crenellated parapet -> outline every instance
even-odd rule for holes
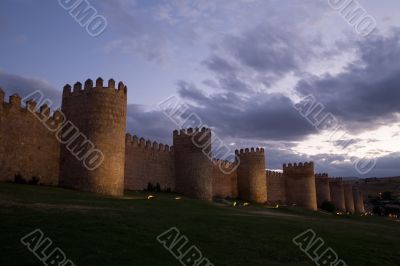
[[[173,136],[175,137],[182,136],[180,137],[191,136],[196,135],[200,133],[211,133],[211,129],[209,128],[203,127],[201,128],[190,128],[178,130],[174,130],[173,132]]]
[[[203,128],[190,128],[178,130],[173,130],[173,142],[175,147],[179,146],[181,147],[186,147],[183,149],[185,153],[198,153],[199,151],[205,155],[210,162],[212,160],[211,147],[211,128],[201,127]]]
[[[329,178],[329,177],[328,173],[317,173],[316,175],[315,173],[315,178],[325,178],[323,179],[328,178]]]
[[[283,173],[282,172],[274,171],[266,170],[266,174],[267,176],[278,177],[283,177]]]
[[[49,125],[53,127],[59,125],[64,121],[64,117],[61,112],[57,110],[53,112],[47,104],[43,104],[39,106],[36,101],[30,99],[25,102],[25,106],[22,105],[22,98],[17,93],[10,96],[8,102],[4,101],[5,95],[4,91],[0,89],[0,98],[1,102],[0,107],[0,111],[6,115],[12,112],[16,112],[21,114],[21,117],[18,117],[19,120],[23,119],[24,116],[29,116],[33,114],[36,118]]]
[[[77,82],[72,86],[70,84],[66,84],[63,89],[63,98],[74,97],[80,96],[89,93],[106,93],[116,95],[121,97],[126,98],[127,92],[127,86],[123,82],[119,82],[117,87],[115,80],[111,79],[108,82],[107,86],[104,86],[103,79],[99,77],[94,84],[91,79],[86,80],[84,84]]]
[[[126,148],[133,147],[135,147],[147,150],[151,150],[163,152],[173,152],[173,146],[170,146],[165,144],[159,143],[155,141],[147,140],[143,138],[138,138],[138,136],[134,135],[129,134],[129,132],[126,136],[125,140],[126,144]]]
[[[283,164],[283,172],[290,173],[299,173],[303,172],[309,174],[312,172],[312,175],[316,175],[314,173],[314,163],[312,162],[303,162],[305,163],[299,162],[301,163],[293,163]]]
[[[237,150],[235,150],[235,154],[238,155],[242,156],[249,155],[254,155],[261,154],[259,155],[264,156],[264,148],[262,148],[256,147],[258,148],[250,147],[252,148],[248,148]]]

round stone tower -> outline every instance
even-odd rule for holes
[[[317,202],[316,189],[314,169],[314,162],[306,162],[304,163],[283,165],[283,175],[285,176],[286,184],[286,198],[288,204],[292,204],[312,210],[317,210]]]
[[[202,128],[201,130],[190,128],[186,130],[174,131],[173,136],[173,142],[175,157],[175,173],[176,177],[175,182],[175,188],[176,192],[181,193],[189,197],[211,201],[213,196],[212,188],[213,182],[213,168],[211,152],[211,130],[207,128]]]
[[[334,204],[335,208],[337,211],[346,212],[345,198],[344,194],[344,190],[342,178],[333,178],[335,179],[330,179],[329,183],[330,185],[330,190],[332,202]]]
[[[344,194],[346,211],[353,214],[355,212],[355,208],[353,194],[353,189],[351,184],[345,184],[343,185],[344,189]]]
[[[240,199],[257,203],[265,203],[267,200],[267,184],[265,174],[265,154],[263,148],[250,149],[246,148],[245,150],[241,149],[240,151],[237,150],[235,151],[238,162],[237,174],[238,186],[238,195]]]
[[[94,87],[92,79],[86,80],[83,89],[81,83],[76,83],[71,92],[71,86],[67,85],[64,88],[62,102],[62,113],[66,116],[66,121],[63,126],[59,138],[63,144],[61,148],[60,177],[60,186],[77,189],[84,191],[116,196],[122,196],[124,189],[125,133],[126,129],[127,87],[121,82],[115,88],[115,81],[111,79],[106,87],[103,86],[103,80],[98,78]]]
[[[315,177],[316,187],[317,199],[317,203],[318,207],[321,207],[322,203],[326,201],[331,201],[330,189],[329,185],[329,181],[328,174],[324,173],[322,174],[316,174]]]
[[[364,198],[364,194],[361,190],[360,193],[360,197],[361,203],[360,205],[362,213],[363,213],[367,212],[365,210]]]
[[[359,189],[355,187],[353,187],[353,199],[354,201],[355,213],[361,214],[365,212],[363,197],[363,196]]]

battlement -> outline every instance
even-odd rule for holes
[[[251,147],[253,148],[248,148],[237,150],[235,150],[235,154],[238,155],[255,154],[260,154],[264,155],[264,148],[262,148],[256,147],[258,148]]]
[[[135,135],[132,136],[132,135],[128,133],[125,139],[126,145],[132,145],[133,147],[137,147],[145,149],[149,149],[158,151],[167,152],[173,152],[173,146],[171,146],[156,142],[157,141],[146,140],[143,138],[139,138]]]
[[[199,132],[206,133],[211,133],[211,130],[212,129],[203,127],[204,128],[191,128],[178,130],[174,130],[173,135],[174,137],[179,136],[189,136],[198,134]]]
[[[3,90],[0,89],[0,100],[2,101],[0,105],[1,106],[0,110],[8,111],[12,109],[28,115],[30,113],[34,114],[38,117],[45,120],[46,123],[50,123],[57,124],[63,122],[63,117],[62,113],[58,110],[52,112],[48,105],[44,104],[38,107],[36,102],[34,100],[30,99],[25,102],[25,106],[22,106],[22,98],[17,93],[10,96],[8,102],[4,101],[5,94]]]
[[[308,170],[314,170],[314,163],[312,162],[303,162],[305,163],[300,162],[300,163],[296,164],[298,163],[291,164],[293,163],[283,164],[283,169],[284,171],[299,170],[303,170],[301,169]]]
[[[316,175],[315,173],[315,178],[328,178],[329,174],[328,176],[328,173],[317,173]]]
[[[283,173],[281,172],[266,170],[266,175],[268,176],[279,177],[283,177]]]
[[[329,178],[329,182],[333,182],[331,183],[338,182],[343,182],[343,178],[341,177],[335,177],[333,178]]]
[[[83,86],[81,82],[76,82],[73,86],[66,84],[63,89],[63,98],[81,95],[88,93],[104,92],[113,93],[117,95],[121,95],[122,97],[126,97],[127,93],[127,86],[123,82],[119,82],[117,88],[115,80],[111,79],[108,81],[108,85],[106,86],[103,85],[103,79],[99,77],[96,81],[95,86],[91,79],[86,80]]]

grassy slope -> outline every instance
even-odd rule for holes
[[[324,239],[327,246],[331,246],[349,265],[400,265],[400,252],[398,243],[400,235],[400,223],[372,217],[339,217],[331,215],[309,212],[298,209],[268,209],[262,206],[257,206],[234,208],[187,199],[176,201],[173,195],[167,194],[158,195],[157,200],[146,200],[146,193],[128,193],[124,199],[110,198],[55,188],[8,184],[0,184],[0,235],[2,242],[0,265],[42,265],[18,240],[38,227],[78,265],[164,265],[181,265],[156,240],[156,236],[174,225],[183,233],[216,265],[315,265],[291,242],[292,238],[307,229],[312,228]]]

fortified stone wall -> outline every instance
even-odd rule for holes
[[[121,81],[118,85],[118,88],[115,87],[115,81],[110,79],[107,87],[103,87],[103,80],[98,78],[94,87],[92,79],[86,80],[83,90],[81,82],[76,83],[72,92],[70,84],[64,87],[62,103],[62,111],[68,120],[78,129],[81,134],[77,137],[68,146],[62,145],[61,150],[60,185],[67,187],[85,191],[117,196],[122,196],[124,189],[125,140],[126,124],[127,94],[127,88]],[[69,150],[73,149],[76,153],[85,157],[90,146],[85,140],[83,136],[93,143],[98,152],[93,154],[94,156],[87,157],[82,161],[78,160]],[[62,129],[63,141],[71,140],[74,133],[70,124]],[[104,158],[99,167],[96,167],[96,160],[100,160]]]
[[[214,160],[213,167],[213,196],[217,198],[236,198],[238,195],[237,180],[237,176],[236,165],[230,162],[221,160]]]
[[[306,163],[293,164],[289,163],[288,165],[284,164],[283,167],[283,173],[285,177],[286,183],[286,198],[288,204],[292,204],[312,210],[317,210],[317,201],[315,180],[314,167],[314,162],[304,162]]]
[[[48,106],[43,105],[36,111],[37,105],[33,100],[27,102],[25,107],[21,107],[21,98],[17,95],[11,96],[9,102],[4,102],[5,93],[0,88],[0,181],[12,181],[18,175],[29,181],[34,177],[38,178],[40,184],[63,186],[80,190],[118,196],[123,195],[124,188],[131,190],[142,190],[147,188],[148,183],[159,184],[163,190],[169,189],[193,198],[209,200],[213,197],[234,198],[238,197],[244,200],[260,203],[264,202],[293,204],[313,210],[325,200],[332,201],[338,210],[361,213],[365,212],[361,191],[349,185],[344,187],[341,179],[329,180],[327,174],[314,175],[314,167],[313,162],[283,165],[283,173],[265,171],[265,149],[254,148],[236,151],[236,162],[216,161],[212,162],[211,145],[211,130],[206,128],[174,131],[173,138],[174,148],[161,144],[126,134],[127,88],[121,81],[116,88],[114,79],[108,80],[108,86],[104,87],[102,78],[98,78],[94,87],[92,80],[87,80],[83,89],[81,83],[77,82],[72,89],[70,85],[63,87],[62,112],[55,111],[51,116]],[[90,167],[97,160],[102,160],[96,167]],[[90,153],[94,147],[96,154]]]
[[[316,174],[315,177],[316,187],[317,199],[317,203],[318,207],[321,207],[322,203],[326,201],[331,201],[331,196],[330,192],[329,179],[328,174],[324,173],[322,174]]]
[[[203,128],[200,130],[190,128],[186,130],[174,131],[173,136],[173,142],[175,157],[175,188],[176,192],[181,193],[189,197],[211,201],[213,196],[212,188],[213,184],[213,171],[211,149],[211,130],[207,128]]]
[[[335,179],[330,179],[329,183],[330,185],[330,190],[332,202],[335,206],[336,210],[343,212],[346,212],[345,198],[344,193],[344,188],[342,178],[333,178]]]
[[[281,204],[286,202],[286,196],[285,179],[282,172],[268,171],[267,169],[266,174],[267,192],[268,198],[268,202],[272,204]]]
[[[353,194],[353,188],[351,184],[347,184],[347,183],[343,185],[344,187],[344,194],[346,211],[350,213],[354,213],[355,212],[355,208]]]
[[[50,116],[50,109],[45,105],[41,106],[37,113],[35,101],[28,101],[25,107],[21,107],[21,97],[15,94],[10,97],[9,102],[4,102],[5,93],[0,88],[0,181],[14,181],[16,175],[20,176],[26,181],[30,181],[34,177],[39,179],[39,184],[58,186],[59,160],[60,152],[59,143],[56,138],[54,133],[46,128],[42,121],[53,128],[59,124],[59,111]]]
[[[125,162],[125,190],[143,190],[147,189],[150,182],[153,185],[160,184],[161,189],[165,190],[169,189],[174,192],[175,186],[174,156],[173,147],[155,142],[148,140],[147,141],[143,138],[138,139],[138,137],[127,134],[126,137]]]
[[[245,150],[241,149],[240,151],[236,150],[235,153],[239,160],[239,165],[237,169],[238,187],[238,194],[240,199],[258,203],[265,203],[267,200],[267,186],[265,174],[265,154],[263,148],[250,149],[246,148]]]

